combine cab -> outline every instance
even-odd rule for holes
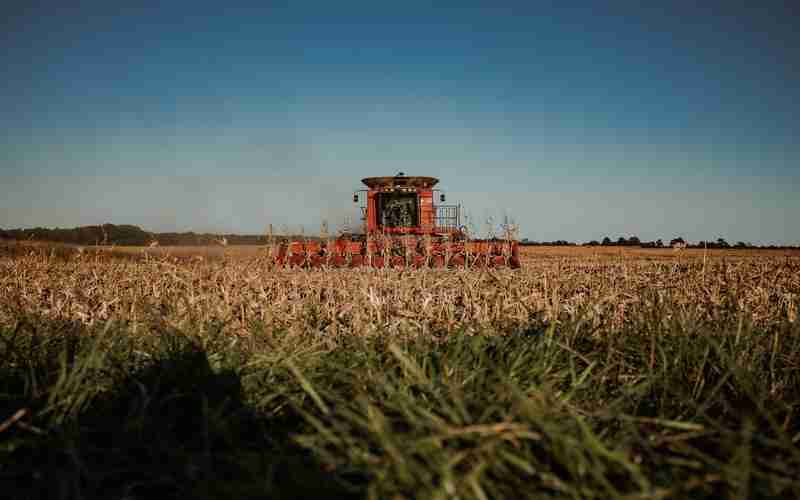
[[[354,267],[369,266],[378,268],[435,267],[501,267],[520,268],[518,243],[508,235],[505,239],[476,240],[467,238],[460,221],[460,207],[456,205],[435,204],[435,197],[443,204],[446,196],[434,187],[439,181],[435,177],[407,176],[402,174],[392,177],[371,177],[361,180],[368,188],[354,192],[353,201],[360,204],[365,234],[344,234],[337,238],[326,241],[294,241],[273,246],[272,257],[276,265],[282,267]]]

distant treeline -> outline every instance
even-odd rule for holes
[[[0,239],[41,241],[82,245],[146,246],[156,241],[160,246],[196,246],[213,244],[224,239],[227,245],[262,245],[268,242],[269,237],[265,234],[257,235],[220,234],[206,233],[182,232],[152,233],[134,225],[124,225],[104,224],[66,229],[56,228],[0,229]],[[712,241],[687,242],[681,237],[674,238],[666,242],[661,239],[653,241],[642,241],[636,236],[620,237],[616,240],[606,237],[599,241],[593,240],[582,244],[582,246],[612,246],[650,248],[667,248],[678,245],[685,245],[685,248],[707,248],[711,249],[728,248],[742,249],[753,248],[782,249],[800,249],[800,246],[779,246],[773,245],[761,246],[741,241],[730,245],[723,237]],[[523,238],[521,246],[578,246],[578,243],[561,240],[538,242]],[[279,235],[274,237],[281,240],[303,238],[310,240],[318,240],[316,235]]]
[[[686,248],[693,248],[724,249],[728,248],[741,249],[800,249],[800,246],[757,245],[747,242],[737,242],[733,244],[728,243],[725,239],[721,238],[711,241],[701,241],[694,243],[690,243],[686,241],[681,237],[674,238],[665,243],[664,240],[660,239],[653,241],[641,241],[637,236],[632,236],[628,238],[620,237],[616,240],[606,237],[601,241],[593,240],[582,244],[582,246],[599,246],[610,247],[614,246],[623,247],[654,248],[668,248],[676,246],[682,246]],[[562,240],[558,240],[550,242],[539,242],[523,239],[520,245],[527,246],[578,246],[577,243]]]
[[[135,225],[125,225],[103,224],[104,225],[85,226],[68,229],[39,227],[27,229],[14,229],[6,230],[0,229],[0,238],[18,240],[42,241],[89,246],[88,245],[143,246],[156,242],[161,246],[180,246],[207,245],[218,242],[224,238],[226,243],[232,245],[264,245],[268,239],[266,235],[253,235],[219,234],[186,232],[180,233],[173,232],[161,233],[148,232]]]

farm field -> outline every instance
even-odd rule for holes
[[[272,270],[263,247],[86,248],[0,244],[0,491],[15,491],[17,498],[478,498],[800,498],[800,252],[745,250],[659,250],[604,247],[524,247],[522,270]]]

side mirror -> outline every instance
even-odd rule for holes
[[[440,202],[443,203],[445,202],[445,195],[446,194],[442,193],[440,195]]]
[[[359,200],[358,195],[356,192],[353,196],[353,201],[354,203],[358,203]]]

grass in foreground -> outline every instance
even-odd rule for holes
[[[597,331],[577,313],[551,321],[535,320],[521,332],[485,331],[479,334],[421,335],[412,330],[390,337],[329,336],[254,329],[246,340],[211,329],[159,330],[133,334],[123,322],[109,322],[88,327],[75,322],[46,320],[29,313],[0,333],[0,464],[0,490],[19,498],[598,498],[797,498],[800,494],[800,418],[800,328],[787,320],[768,329],[755,328],[746,321],[706,322],[663,303],[612,334]]]
[[[800,498],[800,322],[800,261],[791,256],[760,255],[698,259],[677,255],[667,260],[617,256],[555,256],[527,260],[522,271],[303,272],[271,270],[261,257],[212,259],[122,258],[101,254],[60,254],[48,248],[5,252],[0,247],[0,493],[15,498],[658,498]]]

